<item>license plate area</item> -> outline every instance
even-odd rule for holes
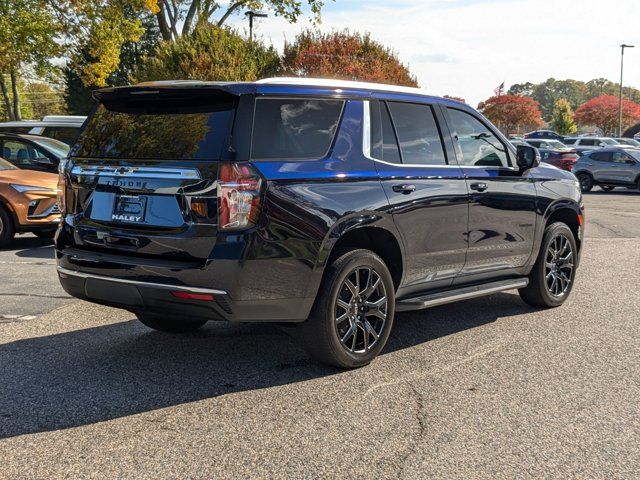
[[[147,200],[148,200],[146,196],[123,195],[116,195],[114,202],[113,212],[111,218],[112,221],[127,223],[144,223],[146,214]]]

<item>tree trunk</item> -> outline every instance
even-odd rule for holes
[[[15,120],[8,91],[4,76],[4,74],[0,72],[0,89],[2,92],[5,108],[6,114],[9,121]]]
[[[163,40],[167,41],[171,41],[172,37],[171,32],[167,24],[166,19],[164,15],[164,5],[162,5],[159,12],[155,15],[158,22],[159,29],[161,33]]]
[[[18,89],[18,81],[15,69],[11,69],[10,76],[12,85],[13,101],[13,114],[15,120],[22,120],[20,109],[20,99]]]

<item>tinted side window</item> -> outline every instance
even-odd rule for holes
[[[597,161],[608,162],[612,161],[612,157],[611,152],[594,152],[590,154],[590,158]]]
[[[398,144],[396,136],[388,109],[384,103],[381,103],[381,110],[382,135],[383,143],[383,160],[392,163],[399,163],[401,162]]]
[[[441,138],[432,108],[427,105],[405,103],[389,102],[388,105],[398,138],[403,164],[418,164],[441,165],[446,164],[446,159]]]
[[[27,167],[34,166],[33,159],[44,156],[44,155],[39,152],[31,145],[18,141],[8,140],[4,142],[3,147],[2,157],[8,161],[19,167]]]
[[[597,140],[591,139],[584,139],[580,141],[580,145],[589,146],[594,146],[599,145],[599,142]]]
[[[272,99],[262,98],[256,100],[252,144],[252,159],[287,159],[320,158],[327,154],[331,146],[340,118],[344,102],[340,100],[292,99]]]
[[[79,129],[75,127],[46,127],[42,134],[43,136],[53,138],[61,141],[69,145],[73,144],[77,138],[79,133]]]
[[[451,123],[451,127],[457,136],[456,148],[460,161],[461,165],[480,166],[486,166],[509,167],[509,162],[505,145],[479,120],[473,116],[463,111],[451,108],[447,108]]]
[[[626,163],[631,159],[626,153],[622,152],[612,152],[612,161],[616,163]]]

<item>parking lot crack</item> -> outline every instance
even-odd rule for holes
[[[397,474],[397,478],[402,478],[405,470],[410,458],[417,452],[427,431],[427,427],[425,419],[426,410],[424,397],[417,387],[413,383],[406,381],[405,383],[409,388],[415,401],[415,410],[414,415],[416,424],[418,429],[409,448],[402,456],[399,461],[400,465]]]
[[[72,298],[71,296],[67,295],[54,295],[42,294],[20,293],[21,292],[15,293],[6,293],[2,292],[4,293],[0,293],[0,296],[5,296],[28,297],[48,298],[59,299],[65,299]]]

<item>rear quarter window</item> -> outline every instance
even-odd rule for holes
[[[258,98],[256,102],[253,129],[251,155],[252,159],[314,159],[321,158],[327,155],[332,144],[340,119],[344,104],[343,100]]]

